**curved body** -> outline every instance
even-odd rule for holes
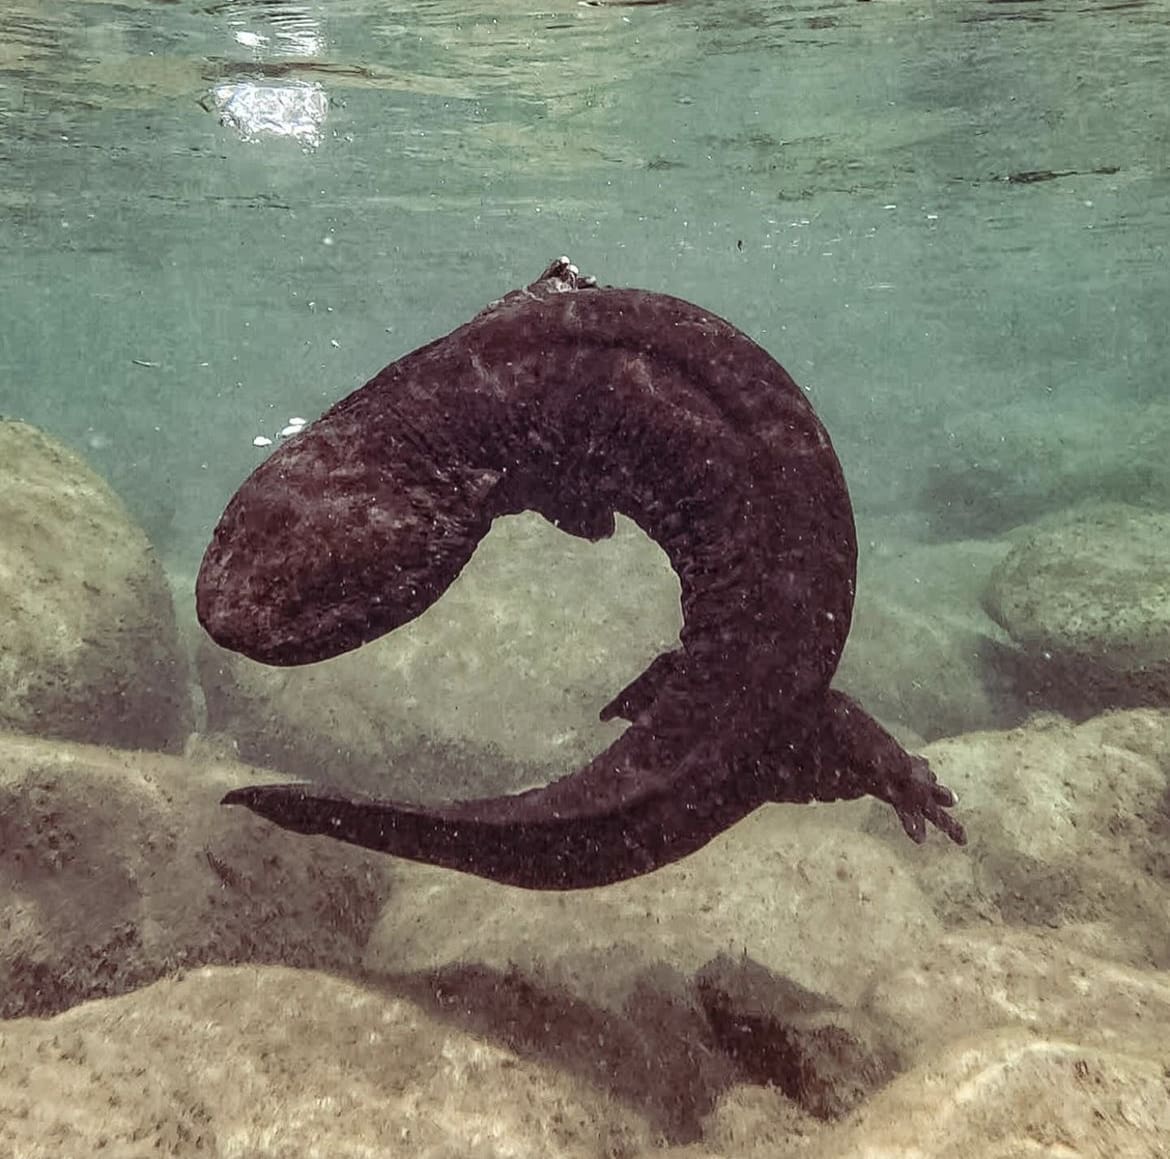
[[[871,792],[892,801],[914,837],[932,820],[958,839],[962,831],[943,810],[954,799],[854,703],[828,689],[851,622],[857,547],[849,498],[836,456],[807,399],[779,364],[729,323],[680,299],[644,291],[596,288],[562,258],[530,286],[495,303],[463,327],[393,363],[276,452],[247,480],[226,509],[205,556],[196,588],[199,619],[218,643],[270,664],[307,664],[359,646],[418,616],[451,584],[497,515],[533,509],[567,532],[593,540],[612,534],[614,512],[629,516],[662,546],[680,579],[684,625],[679,650],[663,655],[602,712],[631,720],[629,729],[581,771],[528,793],[431,807],[353,798],[307,785],[257,786],[228,795],[279,824],[532,888],[575,888],[621,880],[685,856],[765,801],[831,799]]]

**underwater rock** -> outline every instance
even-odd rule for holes
[[[199,629],[197,667],[207,706],[207,728],[233,737],[244,760],[313,779],[326,770],[332,783],[374,794],[430,802],[487,792],[509,793],[569,772],[612,742],[625,725],[598,719],[597,709],[659,653],[675,645],[680,624],[677,580],[661,550],[629,521],[619,519],[614,537],[592,545],[560,532],[538,516],[527,513],[498,520],[440,602],[414,621],[356,651],[322,663],[294,669],[268,667],[218,647]]]
[[[452,963],[431,971],[386,979],[390,987],[465,1031],[481,1035],[525,1057],[562,1070],[637,1111],[662,1139],[673,1143],[692,1142],[702,1137],[703,1118],[714,1111],[722,1094],[744,1077],[713,1031],[692,979],[664,964],[648,967],[630,979],[627,996],[619,1008],[595,1005],[539,973],[515,965],[503,971],[471,963]]]
[[[0,1153],[30,1159],[106,1154],[122,1159],[245,1155],[252,1159],[323,1155],[346,1159],[375,1155],[393,1159],[439,1159],[456,1156],[508,1159],[609,1159],[650,1154],[654,1138],[634,1114],[552,1068],[541,1067],[425,1014],[407,1001],[317,972],[272,967],[200,968],[119,998],[92,1002],[50,1019],[0,1023],[4,1062],[0,1072]]]
[[[907,865],[945,922],[955,925],[981,921],[1053,928],[1073,923],[1112,923],[1122,934],[1126,945],[1152,960],[1170,963],[1170,858],[1167,854],[1167,769],[1170,765],[1170,712],[1139,710],[1105,715],[1077,725],[1058,717],[1037,719],[1012,731],[976,733],[935,742],[925,751],[960,796],[971,833],[970,855],[956,860],[938,856],[933,844],[920,851]],[[877,809],[868,813],[867,830],[896,839],[897,834]]]
[[[904,1054],[925,1062],[941,1044],[997,1028],[1013,1027],[1105,1050],[1123,1043],[1126,1050],[1154,1057],[1167,1053],[1165,1045],[1170,1038],[1170,975],[1164,970],[1141,968],[1071,948],[1059,934],[1007,927],[981,927],[950,932],[916,958],[876,981],[863,1006],[878,1019]]]
[[[117,991],[198,961],[249,958],[374,972],[373,987],[288,968],[197,969],[120,998],[86,1004],[56,1018],[0,1023],[0,1154],[168,1154],[185,1159],[235,1148],[274,1159],[313,1145],[330,1154],[622,1157],[629,1159],[871,1159],[876,1154],[993,1159],[1057,1144],[1089,1154],[1155,1156],[1169,1126],[1164,1070],[1170,1031],[1170,980],[1141,943],[1170,924],[1170,862],[1154,840],[1166,841],[1170,714],[1144,710],[942,741],[930,748],[973,810],[971,857],[945,859],[941,836],[917,848],[892,827],[889,845],[849,826],[888,824],[879,803],[761,810],[685,861],[618,885],[569,895],[516,889],[323,842],[300,841],[243,813],[226,826],[215,801],[226,786],[256,775],[235,765],[0,737],[0,882],[5,955],[24,953],[19,976],[0,958],[0,993],[26,997],[5,1013],[50,1012],[90,994]],[[821,1093],[862,1098],[842,1120],[812,1119],[776,1087],[739,1087],[702,999],[703,967],[722,952],[738,963],[746,950],[790,994],[815,990],[813,1018],[872,1031],[877,1060],[891,1050],[906,1069],[889,1084],[856,1085],[866,1074],[865,1051],[839,1051],[849,1063]],[[439,983],[418,1003],[404,977],[413,970]],[[927,893],[950,919],[984,924],[946,932],[931,913]],[[1099,930],[1099,953],[1077,948],[1087,921]],[[947,876],[949,861],[971,861],[965,881]],[[844,1108],[806,1087],[806,1105]],[[376,908],[382,907],[367,953],[357,960]],[[662,1135],[694,1144],[661,1150]]]
[[[943,931],[897,854],[852,828],[829,821],[867,805],[808,809],[764,808],[684,861],[639,878],[567,896],[500,886],[472,877],[403,862],[395,875],[395,890],[369,940],[364,967],[396,987],[407,978],[411,994],[449,995],[461,1024],[537,1051],[634,1105],[671,1140],[686,1140],[736,1073],[715,1036],[691,978],[721,952],[745,952],[769,970],[848,1008],[856,1003],[872,977],[933,944]]]
[[[0,602],[5,627],[0,639],[0,729],[126,747],[177,751],[189,731],[191,722],[185,663],[181,658],[173,605],[164,574],[146,538],[108,486],[77,456],[27,424],[0,420],[0,537],[4,566],[0,571]]]
[[[91,1002],[50,1019],[0,1023],[0,1153],[34,1159],[107,1153],[127,1159],[158,1155],[179,1159],[246,1154],[251,1159],[282,1159],[290,1155],[381,1156],[390,1159],[794,1159],[871,1159],[878,1155],[936,1159],[1001,1159],[1009,1155],[1160,1156],[1170,1132],[1170,1107],[1163,1060],[1143,1043],[1105,1047],[1028,1029],[1002,1028],[942,1044],[840,1122],[827,1126],[801,1115],[774,1089],[733,1087],[707,1119],[702,1144],[667,1149],[637,1113],[561,1068],[543,1065],[421,1011],[410,1001],[321,973],[274,967],[203,967],[122,997]]]
[[[120,993],[176,969],[206,962],[277,961],[293,965],[355,969],[375,917],[388,891],[386,860],[330,844],[298,841],[242,813],[226,820],[217,803],[224,790],[254,777],[256,770],[220,760],[205,762],[0,734],[0,985],[0,1016],[44,1015],[89,998]]]
[[[881,540],[861,547],[857,598],[853,626],[833,683],[859,700],[896,734],[905,727],[927,741],[984,728],[1007,727],[1019,722],[1025,710],[1001,671],[998,656],[1011,642],[980,606],[989,573],[1008,551],[1007,543],[975,541],[928,545]]]
[[[861,1012],[848,1009],[770,971],[752,960],[723,954],[702,968],[695,983],[719,1043],[752,1082],[776,1087],[810,1114],[823,1120],[842,1117],[892,1078],[899,1062],[876,1021]]]
[[[1011,675],[1032,704],[1052,707],[1080,719],[1107,708],[1170,704],[1170,514],[1111,504],[1087,508],[1047,521],[1020,539],[990,578],[985,597],[986,610],[1007,631],[1020,648],[1011,661]]]
[[[464,796],[470,791],[511,792],[571,770],[618,736],[620,724],[598,721],[596,707],[610,696],[614,682],[629,679],[678,638],[678,582],[659,548],[628,521],[620,520],[613,539],[590,545],[560,533],[539,517],[527,514],[498,520],[440,603],[408,625],[352,653],[304,669],[272,668],[218,647],[199,628],[192,637],[210,730],[233,737],[244,760],[311,779],[327,768],[332,782],[366,792],[428,802]],[[988,576],[1009,545],[977,543],[863,549],[855,619],[834,684],[869,707],[885,725],[928,738],[1017,723],[1023,710],[991,659],[1007,638],[978,603]],[[176,590],[180,608],[190,594]]]
[[[1170,443],[1170,404],[1117,405],[1112,398],[1107,404],[1083,404],[1058,409],[1049,401],[1039,407],[1018,403],[985,413],[958,414],[937,438],[938,457],[928,470],[919,506],[925,511],[937,538],[991,538],[1055,512],[1105,496],[1124,503],[1170,508],[1170,464],[1164,450]]]
[[[779,1095],[775,1088],[743,1084],[732,1088],[723,1095],[714,1109],[704,1120],[703,1147],[674,1148],[658,1159],[802,1159],[808,1155],[815,1139],[831,1139],[834,1133],[831,1125],[810,1115],[793,1102]]]
[[[1170,1132],[1170,1095],[1167,1091],[1164,1058],[1132,1052],[1124,1041],[1107,1050],[1024,1030],[1007,1030],[959,1041],[931,1054],[923,1065],[893,1081],[837,1129],[822,1136],[815,1145],[799,1153],[806,1159],[871,1159],[896,1156],[917,1159],[1001,1159],[1008,1156],[1100,1156],[1151,1159],[1163,1155]]]
[[[515,967],[563,987],[568,993],[606,1009],[620,1009],[646,970],[664,966],[688,976],[731,946],[773,971],[844,1005],[854,1004],[873,975],[935,940],[943,931],[912,871],[887,843],[821,817],[823,809],[764,808],[688,859],[647,876],[564,897],[559,894],[505,887],[429,867],[398,863],[394,892],[371,935],[364,964],[374,974],[416,973],[455,963],[483,965],[502,972]],[[868,805],[834,806],[832,811],[867,810]]]
[[[1015,406],[1009,422],[1005,422],[1003,407],[989,413],[964,413],[950,419],[938,439],[939,457],[929,466],[920,506],[935,517],[932,524],[940,536],[971,538],[998,537],[1011,528],[1091,495],[1101,484],[1095,468],[1100,464],[1102,442],[1098,425],[1086,423],[1082,417],[1046,410],[1039,414],[1023,406]]]

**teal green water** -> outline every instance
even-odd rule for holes
[[[115,485],[172,560],[194,562],[223,503],[262,454],[251,443],[295,414],[310,417],[409,348],[447,331],[564,251],[604,282],[668,291],[717,310],[764,344],[812,394],[845,461],[862,519],[896,512],[940,535],[960,480],[933,505],[929,484],[958,422],[1011,431],[1080,422],[1158,398],[1165,387],[1170,216],[1170,4],[1154,2],[704,2],[603,8],[562,0],[281,3],[10,0],[0,12],[0,413],[34,422],[78,447]],[[246,129],[229,103],[237,85],[259,85],[262,100],[306,107],[301,138]]]

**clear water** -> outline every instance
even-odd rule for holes
[[[259,456],[250,440],[302,412],[310,417],[404,351],[448,330],[563,251],[605,282],[667,291],[717,310],[768,347],[812,394],[845,462],[862,511],[914,510],[930,465],[946,455],[947,425],[974,411],[996,426],[1074,415],[1157,396],[1165,377],[1169,199],[1166,59],[1170,20],[1165,3],[683,3],[626,7],[500,0],[465,3],[41,3],[15,0],[0,15],[0,413],[35,423],[80,449],[110,478],[167,554],[192,564],[220,507]],[[221,121],[213,90],[240,82],[316,87],[328,102],[317,145],[269,135],[247,140]],[[1004,178],[1038,171],[1073,172],[1048,182],[1012,183]]]
[[[809,392],[832,435],[852,487],[863,543],[894,527],[904,541],[995,535],[1067,499],[1148,497],[1123,468],[1142,443],[1145,408],[1163,399],[1170,353],[1170,4],[1163,0],[916,0],[882,3],[751,0],[595,5],[569,0],[331,0],[303,3],[274,0],[7,0],[0,8],[0,416],[28,421],[75,448],[115,486],[175,574],[190,576],[222,507],[291,415],[313,417],[397,356],[450,330],[563,252],[604,283],[665,291],[714,309],[768,348]],[[1106,466],[1080,480],[1049,470],[1056,448],[1076,447],[1076,468],[1098,459]]]

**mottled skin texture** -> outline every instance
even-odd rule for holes
[[[681,859],[765,802],[827,801],[873,794],[895,807],[909,836],[921,841],[929,821],[960,843],[963,830],[946,811],[955,801],[920,758],[911,757],[857,703],[828,687],[848,632],[854,595],[856,541],[848,493],[830,441],[803,393],[767,353],[725,321],[684,301],[640,290],[598,288],[561,258],[530,286],[494,303],[465,326],[393,363],[271,456],[239,489],[216,528],[196,584],[199,619],[217,643],[269,664],[316,662],[357,647],[418,616],[449,587],[497,516],[533,509],[566,532],[595,541],[613,533],[615,511],[630,517],[664,549],[680,579],[684,624],[680,649],[660,657],[601,712],[631,721],[623,735],[582,769],[547,786],[515,795],[429,806],[351,797],[311,784],[256,786],[226,796],[282,826],[529,888],[572,889],[620,881]]]

